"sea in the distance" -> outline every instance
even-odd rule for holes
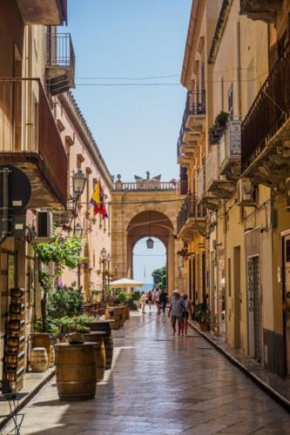
[[[153,286],[153,283],[149,283],[151,284],[145,284],[141,287],[135,290],[139,290],[138,291],[147,293],[148,292],[151,290],[152,290]]]

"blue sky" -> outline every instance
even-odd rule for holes
[[[152,176],[161,174],[164,181],[178,177],[179,170],[176,160],[176,145],[185,103],[185,90],[179,84],[191,4],[190,0],[69,0],[69,27],[63,30],[72,34],[76,57],[76,79],[77,87],[73,92],[104,157],[112,175],[121,174],[124,181],[133,181],[134,174],[144,176],[148,169]],[[161,257],[136,257],[136,279],[142,279],[145,265],[149,277],[154,268],[159,266]],[[161,244],[157,244],[153,255],[161,255],[164,251]],[[154,83],[159,86],[136,86],[134,85]],[[142,243],[135,248],[142,250]],[[134,79],[144,78],[144,80],[127,80]]]

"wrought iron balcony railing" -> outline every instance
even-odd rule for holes
[[[272,138],[290,117],[290,53],[288,52],[275,66],[272,70],[266,81],[260,90],[242,125],[242,171],[246,170],[253,160],[258,157]]]
[[[63,144],[48,101],[42,85],[40,79],[0,78],[0,164],[9,163],[21,167],[27,174],[32,186],[32,202],[35,208],[44,207],[49,207],[51,203],[66,206],[67,198],[67,182],[68,160]],[[47,196],[44,192],[49,192]]]
[[[185,125],[187,117],[189,116],[200,115],[204,115],[205,113],[206,108],[205,101],[205,90],[197,92],[193,91],[189,91],[187,95],[185,111],[184,114],[183,125]]]
[[[179,212],[177,219],[177,229],[178,233],[180,232],[185,225],[189,219],[201,219],[205,218],[206,214],[206,210],[205,209],[198,201],[197,197],[192,195],[188,195],[185,199]]]
[[[71,88],[75,88],[75,55],[71,35],[68,33],[56,33],[48,32],[47,43],[47,80],[49,89],[52,95],[56,95],[67,91]]]

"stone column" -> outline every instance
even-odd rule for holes
[[[168,239],[167,254],[168,279],[168,295],[170,296],[175,287],[175,243],[173,235],[169,235]]]

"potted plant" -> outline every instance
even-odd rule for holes
[[[200,304],[196,304],[194,307],[194,311],[193,320],[195,320],[198,324],[199,322],[199,327],[201,330],[202,331],[208,331],[209,329],[209,314],[207,305],[204,303]]]
[[[229,115],[227,112],[221,111],[217,116],[215,120],[215,124],[217,131],[219,131],[223,132],[227,126]]]

